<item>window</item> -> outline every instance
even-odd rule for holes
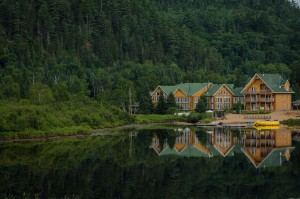
[[[228,92],[226,91],[223,92],[225,93],[223,94],[228,95]]]
[[[182,108],[184,109],[182,110],[189,110],[189,105],[187,104],[183,104]]]
[[[189,98],[183,98],[183,103],[188,103],[189,102]]]
[[[225,97],[224,100],[225,103],[230,103],[231,102],[231,98],[227,97]]]
[[[222,105],[223,104],[217,104],[217,109],[220,110],[223,108]]]
[[[219,104],[220,103],[222,102],[222,98],[221,97],[217,97],[216,100]]]
[[[198,97],[194,97],[194,103],[198,103],[199,98]]]

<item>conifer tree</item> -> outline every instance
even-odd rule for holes
[[[149,114],[153,113],[153,105],[151,97],[148,92],[148,95],[144,95],[140,97],[139,108],[139,113],[144,114]]]
[[[206,111],[206,96],[202,95],[199,99],[195,109],[196,112],[203,113]]]
[[[161,114],[166,114],[167,109],[167,105],[165,99],[163,95],[163,93],[162,92],[160,96],[159,97],[159,98],[156,108],[156,113]]]
[[[170,93],[168,96],[166,103],[167,109],[171,107],[177,107],[174,95],[172,94],[174,93]]]

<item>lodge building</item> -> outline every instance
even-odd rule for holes
[[[234,105],[239,102],[244,105],[244,110],[291,110],[292,106],[292,95],[293,91],[290,87],[289,81],[278,74],[255,74],[248,82],[245,87],[236,87],[232,84],[223,84],[201,83],[184,83],[173,86],[158,86],[154,91],[150,93],[154,104],[158,103],[159,96],[163,95],[166,99],[171,92],[174,95],[176,103],[181,110],[193,110],[195,109],[199,99],[202,95],[206,95],[206,101],[207,109],[212,110],[220,110],[233,109]]]

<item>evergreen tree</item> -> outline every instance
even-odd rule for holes
[[[196,112],[203,113],[206,111],[206,96],[204,95],[202,95],[199,99],[195,109]]]
[[[167,109],[173,107],[177,107],[174,95],[172,94],[174,93],[170,93],[168,96],[166,103]]]
[[[144,114],[149,114],[153,113],[153,105],[151,97],[149,94],[149,93],[140,97],[139,106],[139,113]]]
[[[161,93],[159,97],[159,98],[156,108],[156,113],[161,114],[166,114],[167,110],[167,105],[165,99],[163,95],[163,93]]]

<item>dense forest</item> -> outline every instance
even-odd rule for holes
[[[285,0],[203,0],[199,1],[189,0],[147,0],[143,1],[131,0],[25,0],[0,1],[0,98],[4,100],[41,105],[65,102],[75,98],[80,99],[89,97],[109,111],[113,105],[126,110],[131,97],[132,103],[137,103],[159,84],[168,85],[183,82],[196,82],[233,83],[237,86],[242,86],[248,78],[257,72],[272,73],[280,73],[289,79],[295,92],[294,99],[299,99],[300,55],[300,10],[295,3]]]

